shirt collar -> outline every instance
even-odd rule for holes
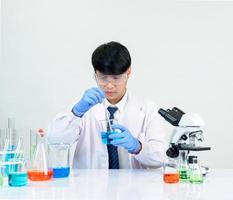
[[[119,112],[122,112],[126,103],[128,98],[128,94],[127,89],[123,97],[117,104],[113,105],[112,105],[106,98],[104,102],[106,108],[110,106],[113,107],[117,107]]]

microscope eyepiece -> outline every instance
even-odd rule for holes
[[[158,112],[162,117],[165,117],[163,118],[174,126],[178,126],[179,123],[182,116],[182,115],[186,114],[184,112],[179,109],[175,107],[171,110],[169,109],[165,110],[161,108],[160,108]]]

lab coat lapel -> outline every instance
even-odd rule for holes
[[[98,104],[93,107],[93,113],[95,117],[98,122],[101,120],[104,120],[105,118],[105,113],[103,103],[99,104]]]
[[[137,100],[130,95],[128,95],[128,97],[127,104],[126,104],[122,118],[122,122],[131,132],[135,137],[138,137],[139,135],[143,130],[143,128],[145,120],[145,114],[144,114],[142,102]]]

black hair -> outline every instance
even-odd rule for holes
[[[92,64],[95,71],[97,70],[102,73],[108,75],[118,75],[123,73],[127,71],[127,70],[131,65],[131,59],[130,54],[127,48],[121,44],[113,41],[108,43],[100,45],[100,46],[96,48],[92,55]]]

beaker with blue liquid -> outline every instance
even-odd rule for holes
[[[23,158],[15,158],[9,162],[12,163],[9,166],[8,181],[8,185],[11,186],[16,187],[23,186],[27,185],[28,181],[28,176],[27,172],[25,168],[25,162]]]
[[[48,147],[49,156],[50,166],[53,170],[53,177],[56,178],[61,178],[68,177],[70,173],[70,145],[68,144],[49,144]]]
[[[24,153],[22,150],[22,145],[23,139],[21,138],[19,138],[18,143],[14,152],[13,150],[12,152],[14,156],[12,158],[8,159],[6,166],[8,166],[8,185],[14,187],[23,186],[27,185],[27,182],[28,178],[27,173],[25,167]]]
[[[112,124],[116,124],[117,123],[116,119],[106,119],[98,121],[100,122],[100,126],[101,130],[100,129],[101,139],[103,144],[110,144],[110,143],[112,139],[109,138],[109,135],[114,134],[118,133],[117,132],[117,131],[111,128]]]
[[[6,130],[5,136],[4,147],[3,151],[8,152],[5,155],[5,162],[7,162],[12,159],[14,158],[15,154],[16,148],[19,142],[18,134],[15,128],[15,118],[8,118],[8,128]],[[8,175],[9,169],[9,165],[6,165],[5,170],[5,174]]]

